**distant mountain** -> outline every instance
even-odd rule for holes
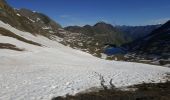
[[[140,26],[124,26],[126,25],[122,26],[116,26],[116,28],[117,28],[122,32],[126,34],[126,37],[131,37],[133,41],[134,40],[135,40],[143,37],[149,34],[154,30],[161,26],[160,24],[156,25],[152,25]]]
[[[67,41],[66,42],[65,40],[66,44],[70,44],[71,46],[75,48],[79,48],[83,50],[91,53],[98,56],[101,56],[100,52],[101,53],[103,53],[103,49],[105,46],[105,44],[110,44],[121,45],[130,41],[130,39],[126,39],[128,38],[124,37],[124,33],[120,32],[117,28],[114,27],[110,24],[108,24],[104,22],[100,22],[94,25],[95,26],[86,25],[82,27],[76,26],[70,26],[65,28],[65,30],[66,30],[73,33],[71,33],[65,37]]]

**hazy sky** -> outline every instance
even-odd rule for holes
[[[63,26],[74,25],[81,25],[90,24],[92,25],[99,21],[104,21],[110,23],[114,25],[138,25],[155,24],[167,21],[170,17],[170,0],[7,0],[7,2],[11,5],[16,8],[26,8],[40,12],[47,14],[50,17]]]

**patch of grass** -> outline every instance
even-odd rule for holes
[[[30,40],[28,40],[13,33],[12,32],[0,27],[0,33],[1,35],[11,37],[24,42],[34,45],[39,46],[41,46],[41,44],[34,42]]]
[[[128,88],[135,88],[138,90],[132,91],[124,91],[117,89],[113,89],[101,90],[97,92],[83,93],[76,94],[75,96],[68,95],[65,97],[58,97],[51,99],[54,100],[170,100],[170,82],[165,82],[167,83],[153,83],[147,84],[145,83],[140,85],[136,85]]]
[[[17,47],[14,45],[7,43],[0,43],[0,49],[9,49],[17,51],[24,51],[24,49],[21,49]]]

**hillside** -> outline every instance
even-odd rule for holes
[[[74,94],[93,88],[100,88],[102,83],[110,88],[110,83],[119,88],[142,83],[164,82],[167,78],[168,73],[170,73],[170,69],[165,67],[143,64],[127,62],[110,61],[94,57],[90,54],[71,48],[60,43],[65,41],[65,38],[61,38],[70,32],[66,31],[60,27],[61,26],[50,19],[46,15],[33,12],[28,11],[30,10],[23,9],[19,11],[12,8],[3,0],[0,0],[0,5],[1,9],[0,16],[0,68],[0,100],[49,100],[54,97],[60,96],[64,96],[68,94]],[[97,24],[93,26],[96,30],[101,31],[101,28],[105,28],[104,32],[109,32],[106,37],[113,32],[118,32],[111,26],[106,24],[107,28],[103,24]],[[33,14],[34,17],[31,19],[26,16],[31,16],[28,14]],[[101,37],[103,33],[98,32],[97,36]],[[111,39],[105,41],[107,42],[112,41],[112,36]],[[37,21],[35,20],[37,17],[41,19]],[[95,33],[92,37],[97,35]],[[43,25],[46,28],[42,28]],[[108,31],[112,30],[111,33]]]
[[[170,61],[169,62],[170,56],[170,33],[169,27],[170,29],[170,21],[168,21],[160,27],[154,30],[149,34],[142,38],[134,41],[128,44],[124,45],[124,47],[129,49],[130,53],[134,53],[132,54],[136,56],[131,57],[129,58],[133,58],[135,60],[150,60],[150,62],[162,65],[167,65],[165,66],[169,67]],[[136,59],[137,58],[139,59]]]
[[[21,10],[14,9],[10,6],[7,4],[5,0],[0,0],[0,11],[1,9],[0,16],[0,20],[11,25],[12,26],[20,30],[27,31],[25,32],[30,32],[35,35],[40,34],[45,36],[49,38],[52,36],[49,34],[54,34],[58,33],[58,29],[62,27],[61,26],[55,22],[45,15],[40,13],[35,12],[35,13],[29,10],[25,9],[19,9]],[[51,29],[46,29],[49,28]]]
[[[144,43],[140,44],[140,48],[139,50],[143,51],[143,53],[153,54],[162,55],[167,55],[167,57],[169,53],[170,55],[170,29],[169,31],[170,27],[170,21],[167,22],[159,28],[154,30],[153,32],[145,37],[144,36],[143,42]]]

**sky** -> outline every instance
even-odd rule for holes
[[[20,8],[24,8],[31,9],[31,10],[43,13],[47,15],[54,20],[63,26],[77,25],[82,26],[87,24],[92,25],[100,21],[102,21],[115,25],[133,25],[131,26],[149,25],[163,23],[168,20],[170,19],[170,11],[169,13],[170,7],[170,0],[6,0],[12,7],[20,9]]]

